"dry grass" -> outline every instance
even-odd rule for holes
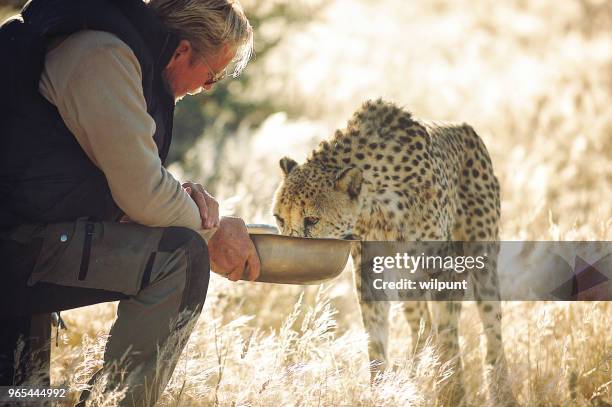
[[[610,2],[592,0],[480,1],[359,1],[337,0],[330,3],[324,19],[299,32],[287,32],[280,48],[251,68],[261,70],[261,80],[247,96],[272,95],[286,103],[289,111],[272,116],[255,134],[243,129],[230,140],[225,151],[214,151],[205,138],[192,150],[191,159],[202,163],[199,178],[205,180],[207,155],[222,154],[225,162],[215,194],[225,200],[225,210],[244,216],[250,222],[272,222],[268,206],[279,175],[277,160],[286,153],[299,160],[322,138],[331,134],[365,98],[383,96],[405,106],[420,117],[465,121],[472,123],[488,144],[503,189],[502,240],[612,240],[612,32]],[[433,405],[447,370],[430,345],[417,363],[409,351],[409,330],[401,316],[401,304],[393,304],[391,357],[396,367],[375,387],[369,387],[366,344],[348,271],[318,294],[317,288],[233,284],[214,277],[205,309],[161,403],[166,406],[219,405],[225,406],[314,405]],[[520,403],[527,406],[597,406],[612,402],[612,303],[513,303],[504,303],[504,332],[514,390]],[[70,330],[62,336],[63,344],[53,350],[53,381],[76,387],[100,360],[100,349],[116,306],[107,304],[64,313]],[[487,403],[481,363],[484,351],[479,333],[481,329],[474,307],[469,305],[460,322],[468,401],[476,406]]]

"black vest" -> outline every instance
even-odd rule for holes
[[[47,42],[54,37],[65,36],[83,29],[106,31],[116,35],[132,49],[140,64],[143,76],[142,85],[148,113],[153,117],[157,128],[154,137],[162,163],[166,158],[171,140],[174,101],[163,86],[162,73],[178,44],[178,38],[170,33],[142,0],[31,0],[21,12],[22,19],[11,20],[0,27],[0,54],[3,60],[0,70],[0,229],[30,222],[50,223],[74,220],[85,215],[96,220],[115,220],[122,214],[111,196],[105,176],[88,158],[62,120],[56,108],[38,92],[38,85],[44,64]]]

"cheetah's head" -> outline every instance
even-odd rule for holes
[[[273,213],[282,234],[291,236],[329,238],[350,238],[361,209],[360,200],[361,189],[363,181],[362,171],[355,167],[348,167],[340,169],[332,169],[323,166],[319,163],[310,162],[300,165],[292,159],[285,157],[280,160],[280,166],[285,176],[275,194],[273,206]]]

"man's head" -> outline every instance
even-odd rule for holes
[[[180,42],[165,69],[164,76],[170,91],[177,99],[189,94],[197,93],[203,89],[208,91],[217,79],[222,76],[229,64],[233,61],[234,65],[232,72],[227,74],[235,77],[244,69],[251,55],[253,46],[253,31],[239,3],[234,0],[150,0],[149,5],[168,28],[180,38]]]

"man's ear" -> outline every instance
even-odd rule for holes
[[[186,58],[189,61],[191,61],[193,54],[193,48],[191,44],[188,40],[182,39],[179,43],[174,52],[168,64],[168,66],[174,65],[182,59]]]
[[[279,164],[285,176],[287,176],[298,164],[296,161],[288,157],[284,157],[280,160]]]
[[[363,181],[363,177],[361,169],[354,167],[347,167],[338,172],[336,176],[335,182],[335,186],[336,190],[347,193],[351,199],[356,199],[359,195],[362,185]]]

